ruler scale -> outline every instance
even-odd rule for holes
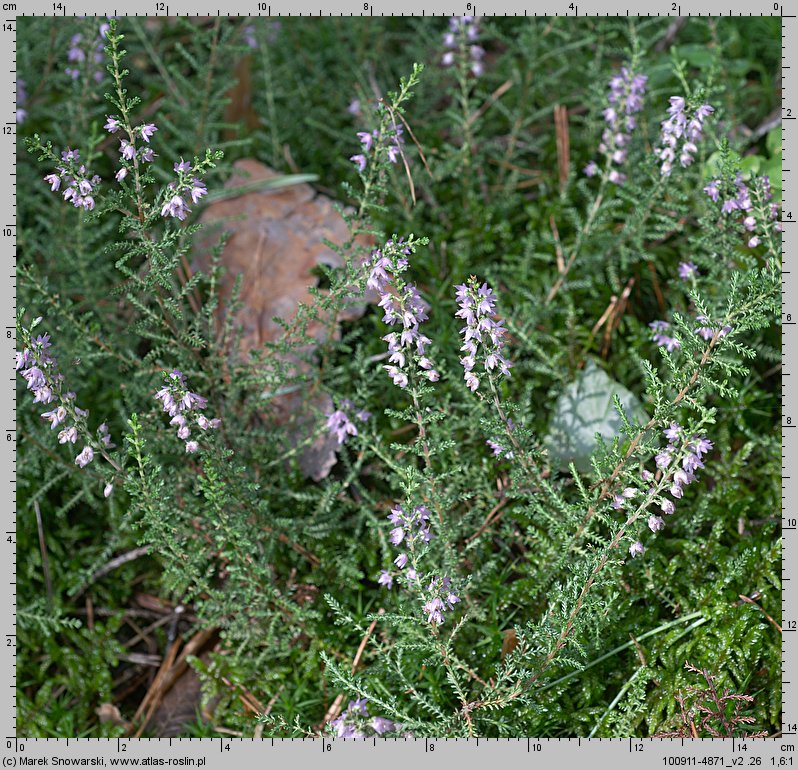
[[[232,764],[250,767],[300,765],[349,769],[356,763],[392,768],[448,766],[452,761],[481,769],[486,762],[544,767],[585,765],[599,768],[708,767],[798,767],[798,577],[794,553],[798,539],[798,478],[790,473],[798,457],[798,383],[798,369],[792,369],[798,353],[798,307],[791,300],[798,288],[787,254],[796,228],[785,226],[798,220],[798,200],[792,180],[792,164],[798,162],[798,134],[795,122],[798,111],[792,69],[798,66],[798,3],[760,2],[754,5],[736,0],[703,0],[695,5],[659,0],[635,6],[609,0],[549,3],[544,7],[508,0],[489,8],[488,3],[426,3],[410,0],[397,4],[346,0],[320,7],[320,1],[286,3],[240,0],[222,10],[209,3],[148,0],[109,8],[97,0],[28,1],[16,3],[0,2],[3,40],[0,113],[4,145],[0,150],[0,163],[8,178],[0,244],[7,278],[0,279],[0,303],[7,308],[4,339],[9,363],[14,362],[16,306],[16,13],[37,16],[109,15],[154,16],[442,16],[485,13],[502,16],[773,16],[782,18],[782,212],[784,217],[782,296],[782,575],[783,579],[782,734],[768,739],[601,739],[597,738],[439,739],[426,738],[347,740],[324,737],[299,739],[180,738],[124,739],[36,739],[17,736],[15,700],[16,680],[16,375],[10,365],[0,400],[2,423],[0,466],[3,470],[3,544],[2,615],[4,619],[1,669],[6,682],[0,710],[3,767],[42,766],[165,766],[225,768]]]

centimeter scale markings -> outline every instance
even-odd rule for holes
[[[786,257],[794,229],[784,227],[782,251],[782,539],[783,617],[782,702],[782,732],[773,738],[754,740],[732,739],[489,739],[432,739],[418,738],[358,741],[321,737],[314,739],[167,738],[159,739],[24,738],[16,736],[16,375],[14,368],[16,305],[16,12],[26,15],[106,15],[111,11],[98,1],[66,2],[26,0],[24,4],[1,2],[5,65],[1,87],[7,103],[1,128],[6,150],[0,150],[0,162],[11,180],[5,187],[6,204],[0,222],[0,241],[8,276],[0,281],[0,297],[9,310],[4,328],[9,367],[0,401],[1,416],[0,467],[5,475],[2,532],[6,570],[0,599],[4,621],[1,668],[7,684],[0,705],[0,719],[7,736],[2,747],[2,767],[43,766],[147,766],[222,767],[231,762],[259,768],[265,760],[280,768],[288,763],[350,768],[353,762],[378,762],[385,768],[405,768],[409,760],[424,768],[457,761],[483,768],[485,761],[524,763],[545,767],[564,762],[567,767],[585,762],[596,768],[709,766],[722,767],[798,767],[798,698],[792,678],[798,676],[798,599],[792,586],[792,540],[798,537],[798,479],[792,477],[793,460],[798,459],[798,414],[794,408],[798,385],[793,387],[791,366],[798,351],[798,315],[790,300],[798,288]],[[701,7],[661,0],[634,8],[608,0],[578,5],[567,0],[549,7],[526,7],[517,0],[505,0],[500,7],[491,8],[492,15],[517,16],[637,15],[646,16],[780,16],[782,20],[782,222],[794,224],[791,168],[793,148],[798,142],[794,122],[798,117],[790,68],[798,42],[797,5],[766,1],[756,8],[736,0],[737,7],[729,7],[729,1],[702,0]],[[246,1],[226,11],[225,15],[375,16],[372,3],[349,2],[320,9]],[[199,3],[153,1],[113,10],[113,15],[222,15],[220,10]],[[386,3],[375,15],[445,16],[477,12],[476,3],[462,3],[463,7],[415,7],[415,2],[403,2],[400,9]]]

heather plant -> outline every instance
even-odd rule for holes
[[[778,21],[692,18],[674,32],[663,19],[494,19],[463,16],[450,19],[133,19],[20,20],[19,197],[19,314],[17,328],[19,491],[19,730],[25,735],[226,734],[352,738],[683,734],[693,723],[709,734],[773,733],[780,729],[779,422],[781,231],[779,129],[775,124]],[[312,232],[328,256],[311,271],[284,254],[255,298],[231,258],[237,224],[254,214],[236,201],[280,193],[333,198],[344,236]],[[202,685],[194,707],[176,729],[157,713],[184,662]],[[275,318],[275,332],[253,339],[243,312]],[[309,288],[306,300],[292,304],[281,294],[285,273]],[[271,166],[269,177],[241,182],[242,159]],[[707,690],[684,684],[684,660],[705,678]],[[221,201],[235,212],[220,224],[208,216]],[[120,719],[100,719],[102,704],[118,707]],[[152,680],[152,663],[173,673]]]

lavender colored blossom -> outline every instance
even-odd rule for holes
[[[257,49],[259,46],[255,33],[256,32],[255,27],[251,25],[248,25],[242,28],[242,39],[246,45],[253,49]]]
[[[390,573],[386,570],[381,570],[380,574],[378,578],[378,584],[384,586],[390,590],[393,585],[393,578]]]
[[[421,324],[428,319],[426,308],[414,284],[405,282],[402,276],[409,264],[407,257],[412,253],[412,247],[400,239],[395,242],[390,239],[382,249],[375,251],[367,265],[369,276],[366,282],[367,287],[381,294],[378,306],[384,310],[383,322],[391,326],[401,325],[401,331],[393,331],[381,338],[388,344],[389,363],[383,366],[395,385],[404,389],[410,384],[411,365],[415,363],[415,371],[432,383],[437,381],[439,376],[427,354],[427,347],[432,341],[420,331]]]
[[[428,509],[423,505],[416,506],[411,513],[407,514],[400,504],[391,510],[387,518],[395,526],[391,531],[390,541],[396,546],[404,542],[407,547],[412,550],[416,543],[427,543],[433,538],[429,524],[430,518]]]
[[[688,280],[697,275],[697,266],[691,261],[686,262],[680,262],[678,268],[678,274],[681,280]]]
[[[465,321],[466,325],[461,330],[464,342],[460,349],[464,354],[460,361],[464,369],[464,379],[468,388],[473,392],[477,390],[481,381],[475,370],[479,359],[489,377],[496,370],[504,376],[509,378],[511,362],[502,355],[506,334],[502,320],[496,320],[496,296],[485,282],[480,287],[475,277],[471,276],[467,284],[455,286],[458,308],[455,315]]]
[[[106,116],[107,120],[103,127],[105,129],[110,133],[116,133],[121,127],[121,123],[118,118],[111,116]]]
[[[56,173],[45,175],[44,180],[53,192],[60,191],[62,183],[66,186],[61,194],[65,201],[71,201],[76,208],[82,208],[87,211],[94,210],[95,202],[93,195],[96,191],[101,180],[99,176],[90,174],[85,165],[80,162],[80,155],[79,151],[68,148],[60,154],[64,165],[56,167]]]
[[[191,176],[192,165],[182,159],[174,164],[174,169],[178,176],[177,181],[170,182],[167,186],[167,191],[161,210],[161,217],[172,217],[183,221],[191,211],[187,203],[189,196],[194,204],[207,194],[207,189],[203,181],[195,176]],[[143,154],[148,152],[149,148]]]
[[[370,717],[367,699],[357,699],[349,702],[347,709],[334,720],[330,722],[330,726],[338,738],[364,739],[368,737],[402,731],[401,725],[381,716]]]
[[[684,489],[696,479],[695,471],[704,467],[702,460],[715,446],[706,436],[689,436],[678,422],[672,422],[662,432],[668,443],[654,458],[659,473],[656,477],[651,472],[643,470],[641,475],[646,484],[658,479],[656,486],[649,489],[649,495],[653,495],[658,502],[663,515],[672,515],[675,511],[675,506],[673,501],[662,496],[664,489],[675,501],[684,497]],[[647,524],[653,534],[664,528],[665,522],[660,516],[650,515]],[[636,542],[632,547],[637,553],[630,552],[632,556],[641,555],[645,551],[637,548]]]
[[[76,425],[89,415],[88,412],[79,408],[74,402],[76,395],[72,392],[63,393],[64,376],[60,373],[58,363],[49,351],[52,346],[49,335],[45,334],[33,338],[28,330],[23,328],[22,336],[25,347],[15,354],[17,370],[25,380],[28,388],[34,395],[33,403],[49,404],[54,403],[53,407],[40,415],[50,423],[51,429],[61,428],[58,434],[58,444],[76,443],[79,435]],[[87,445],[75,459],[76,464],[82,468],[93,460],[93,448]],[[38,318],[33,323],[34,328],[42,319]],[[68,421],[76,421],[75,425],[67,425]]]
[[[93,38],[82,33],[77,33],[70,38],[69,47],[67,51],[67,61],[71,66],[65,67],[65,72],[73,81],[83,77],[98,83],[104,79],[104,69],[102,65],[104,61],[104,40],[109,27],[107,21],[98,26],[98,34]]]
[[[27,100],[26,81],[20,77],[17,81],[16,98],[16,122],[21,124],[26,120],[28,112],[23,106]]]
[[[91,463],[94,457],[94,452],[92,448],[88,446],[86,446],[75,459],[75,464],[81,468],[85,468],[89,463]]]
[[[500,459],[513,459],[514,455],[513,451],[507,449],[496,441],[492,439],[488,439],[486,442],[487,446],[492,450],[494,456]]]
[[[690,114],[684,98],[677,96],[671,96],[668,111],[669,116],[662,124],[660,147],[655,150],[655,154],[661,161],[661,175],[667,177],[671,174],[678,153],[679,164],[685,167],[691,165],[697,152],[697,144],[702,136],[705,119],[714,112],[714,108],[707,104],[701,105]],[[705,192],[712,197],[715,193],[712,187]]]
[[[112,494],[114,486],[112,483],[109,483],[105,485],[103,492],[104,497],[107,498]]]
[[[144,124],[137,129],[141,137],[145,142],[149,143],[151,138],[158,129],[154,124]]]
[[[175,369],[164,375],[164,386],[153,395],[162,403],[163,410],[171,417],[170,425],[177,426],[177,437],[181,440],[186,441],[186,452],[195,453],[199,448],[198,442],[190,439],[191,433],[189,422],[190,417],[205,430],[209,428],[215,429],[221,426],[221,420],[216,419],[210,420],[199,413],[207,408],[207,399],[189,390],[185,376],[179,370]]]
[[[362,149],[361,153],[351,156],[350,160],[356,165],[360,174],[364,173],[370,158],[374,160],[384,156],[391,163],[396,164],[402,153],[401,147],[403,140],[403,126],[395,123],[384,131],[377,130],[356,132]]]
[[[629,549],[630,555],[634,558],[645,553],[645,546],[639,541],[635,541],[637,542],[632,543]]]
[[[653,515],[649,517],[647,524],[650,530],[654,533],[664,528],[665,524],[663,518]]]
[[[164,217],[169,216],[174,217],[182,221],[185,219],[190,210],[181,196],[177,195],[172,195],[164,204],[161,211],[161,216]]]
[[[451,50],[446,51],[441,58],[441,66],[448,67],[453,66],[459,58],[464,68],[468,68],[475,77],[481,76],[484,71],[483,59],[485,52],[483,48],[475,43],[479,36],[478,20],[473,16],[454,16],[449,19],[449,31],[444,34],[443,39],[444,47]]]
[[[393,732],[397,730],[396,724],[392,721],[380,716],[378,716],[373,719],[371,724],[372,728],[377,735],[382,735],[389,732]]]
[[[366,157],[362,154],[357,154],[350,157],[350,161],[354,163],[358,169],[360,173],[364,173],[367,164]]]
[[[713,202],[717,202],[719,198],[719,186],[722,182],[719,180],[714,180],[704,187],[703,190],[710,198]]]
[[[737,216],[742,227],[750,235],[746,235],[746,243],[749,248],[754,248],[762,244],[762,238],[771,227],[774,232],[781,232],[781,224],[777,221],[779,216],[779,206],[772,202],[772,192],[769,177],[765,175],[752,178],[750,185],[745,182],[742,174],[738,173],[733,185],[727,184],[723,186],[723,201],[721,205],[721,214]],[[722,180],[717,180],[714,184],[718,186],[723,185]]]
[[[619,73],[613,76],[609,82],[608,106],[602,112],[607,125],[602,134],[602,140],[598,148],[605,160],[607,180],[614,184],[621,185],[626,181],[626,176],[612,165],[619,166],[625,163],[631,138],[631,132],[636,126],[635,114],[642,109],[648,76],[634,73],[630,67],[622,67]],[[597,162],[591,161],[583,171],[589,178],[600,172]]]
[[[358,436],[357,428],[345,410],[352,410],[354,406],[351,401],[345,400],[341,404],[341,408],[331,413],[328,418],[326,425],[327,430],[332,434],[335,435],[339,445],[343,444],[349,436]],[[356,413],[356,418],[361,422],[365,422],[370,417],[369,413],[362,410]]]
[[[58,439],[60,444],[71,443],[73,444],[76,443],[78,435],[75,427],[72,426],[59,432]]]
[[[445,620],[445,613],[454,609],[454,605],[460,602],[460,598],[452,591],[451,578],[445,576],[438,578],[432,577],[425,591],[429,597],[422,609],[428,623],[437,626],[443,624]]]
[[[662,333],[670,328],[670,323],[661,320],[650,322],[649,327],[653,330],[652,339],[658,347],[665,347],[668,352],[670,352],[681,347],[680,340]]]
[[[123,158],[128,161],[133,160],[136,155],[136,151],[135,146],[125,139],[120,140],[120,153]]]

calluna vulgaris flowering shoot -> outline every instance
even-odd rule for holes
[[[778,19],[552,18],[457,17],[309,19],[18,17],[18,156],[17,537],[18,730],[22,736],[226,735],[364,740],[448,737],[773,736],[781,733],[781,538],[776,510],[781,496],[781,232],[781,154]],[[153,701],[155,668],[170,690]]]

